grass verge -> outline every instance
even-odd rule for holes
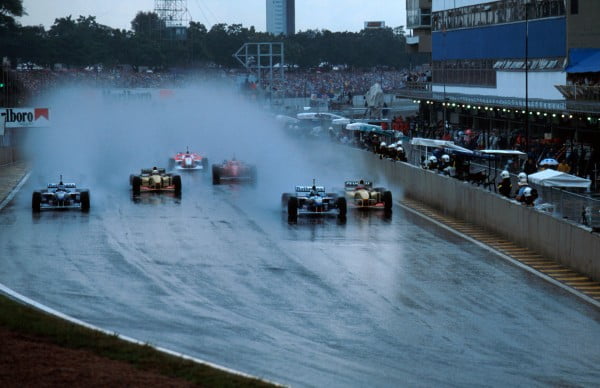
[[[228,373],[212,367],[160,352],[148,345],[138,345],[120,339],[115,335],[110,335],[73,324],[15,301],[0,294],[0,326],[17,333],[35,337],[65,348],[87,351],[104,358],[127,363],[141,370],[152,372],[168,377],[181,379],[197,385],[209,387],[271,387],[275,386],[259,380]]]

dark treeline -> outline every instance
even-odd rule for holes
[[[299,32],[290,37],[278,36],[255,31],[254,27],[246,28],[239,24],[216,24],[209,30],[201,23],[191,22],[185,30],[185,39],[173,39],[173,29],[166,28],[164,23],[154,12],[139,12],[132,21],[132,30],[115,29],[98,23],[94,16],[73,18],[69,16],[57,19],[48,31],[42,26],[21,26],[6,15],[0,22],[0,53],[10,59],[12,64],[29,62],[48,67],[57,63],[72,67],[81,67],[99,64],[109,67],[120,65],[145,66],[157,68],[182,67],[214,65],[228,67],[240,67],[232,56],[245,42],[270,42],[283,41],[285,46],[285,62],[307,69],[325,62],[363,69],[378,66],[386,66],[392,68],[402,68],[428,61],[426,57],[408,55],[405,50],[406,41],[402,27],[364,30],[357,32],[333,32],[326,30],[311,30]]]

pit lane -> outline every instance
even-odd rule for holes
[[[30,195],[40,182],[32,178],[0,215],[0,282],[24,295],[88,323],[144,341],[282,383],[297,386],[341,386],[524,385],[553,384],[594,385],[600,378],[596,367],[600,348],[598,311],[569,294],[491,255],[486,251],[396,207],[391,220],[377,213],[350,211],[346,224],[340,225],[334,217],[300,217],[298,224],[289,225],[279,209],[280,192],[309,179],[307,173],[326,163],[330,168],[322,180],[327,187],[367,173],[342,156],[306,160],[306,168],[279,179],[279,171],[259,167],[259,185],[211,185],[209,174],[184,174],[182,198],[149,194],[132,201],[123,173],[123,184],[114,184],[110,190],[91,190],[92,210],[88,214],[75,211],[30,213]]]

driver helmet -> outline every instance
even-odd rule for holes
[[[437,159],[436,157],[432,155],[432,156],[429,157],[429,162],[432,163],[437,163]]]
[[[501,177],[502,179],[506,179],[510,177],[510,175],[508,171],[507,170],[503,170],[501,173]]]
[[[450,162],[450,156],[446,154],[443,154],[441,158],[443,162],[447,163]]]
[[[526,187],[523,192],[523,195],[526,197],[530,197],[532,194],[532,188],[530,187]]]
[[[518,177],[519,181],[526,181],[527,179],[527,174],[523,172],[522,172],[518,174]]]
[[[152,174],[154,175],[159,174],[158,168],[156,166],[152,168]]]
[[[388,145],[386,143],[382,141],[380,144],[380,147],[385,147]]]
[[[404,152],[403,147],[399,145],[399,147],[398,145],[396,149],[398,150],[396,151],[403,152]]]

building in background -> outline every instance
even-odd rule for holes
[[[419,47],[424,40],[415,31],[426,30],[427,3],[431,4],[431,38],[432,82],[404,93],[421,103],[420,115],[430,125],[448,125],[493,133],[514,134],[519,133],[527,139],[525,146],[558,143],[567,140],[595,145],[600,150],[600,23],[596,20],[600,12],[600,0],[498,0],[494,1],[470,0],[407,0],[407,27],[413,29],[413,37]]]
[[[285,35],[293,35],[295,32],[295,0],[266,0],[266,14],[267,32],[276,35],[284,34]]]
[[[535,99],[559,100],[563,97],[553,85],[564,85],[566,81],[565,67],[567,56],[565,0],[529,1],[525,0],[505,1],[493,1],[441,0],[433,3],[432,40],[433,91],[444,91],[450,93],[489,95],[499,97],[526,98],[525,84],[528,83],[528,98]]]
[[[411,35],[406,37],[407,51],[410,53],[431,53],[432,49],[431,42],[431,20],[432,0],[406,0],[407,22],[407,29],[412,30]]]

